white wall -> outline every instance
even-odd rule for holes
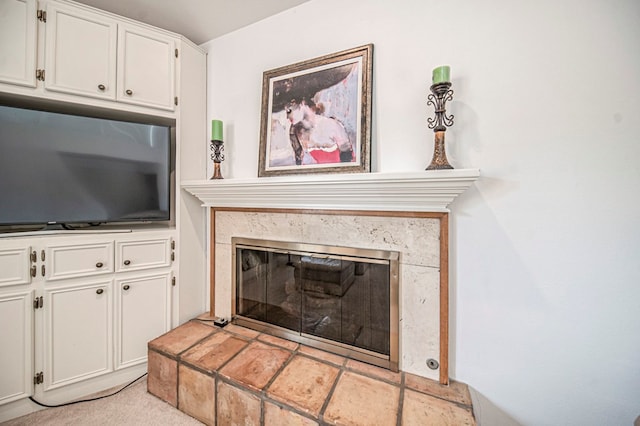
[[[483,178],[451,205],[452,377],[470,384],[480,395],[478,414],[483,424],[572,425],[630,424],[640,413],[640,177],[640,3],[636,0],[540,0],[535,2],[399,0],[315,0],[205,44],[209,57],[208,117],[225,120],[226,161],[222,164],[225,178],[257,176],[262,71],[368,43],[374,43],[373,171],[423,171],[432,156],[433,135],[425,121],[433,113],[426,103],[432,67],[450,63],[455,97],[448,110],[455,115],[455,125],[447,131],[449,161],[457,168],[479,167]]]

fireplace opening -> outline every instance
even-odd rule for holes
[[[261,240],[233,237],[232,242],[234,284],[233,321],[237,324],[393,370],[398,371],[398,268],[399,252],[389,251]]]

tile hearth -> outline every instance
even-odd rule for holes
[[[434,381],[404,372],[397,373],[234,325],[218,328],[208,321],[195,319],[149,342],[148,377],[148,391],[189,415],[209,425],[363,425],[475,425],[468,386],[454,381],[450,386],[443,386]]]

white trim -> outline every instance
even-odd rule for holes
[[[321,174],[315,175],[258,178],[246,179],[198,180],[183,181],[181,187],[201,200],[204,207],[285,208],[343,210],[448,212],[450,203],[470,186],[479,176],[479,169],[454,169],[404,173]]]

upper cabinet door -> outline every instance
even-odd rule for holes
[[[174,110],[175,82],[175,44],[173,39],[161,33],[139,27],[123,24],[119,26],[118,47],[118,87],[117,100],[133,104],[169,110]]]
[[[81,9],[57,3],[48,3],[47,8],[47,16],[45,44],[45,88],[49,90],[106,99],[115,99],[116,87],[116,69],[117,23],[104,16]]]
[[[36,0],[0,0],[0,82],[36,87],[36,80],[35,76],[37,48],[36,44],[37,40]]]

